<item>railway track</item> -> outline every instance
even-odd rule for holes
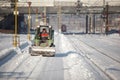
[[[76,37],[78,40],[87,46],[91,48],[104,55],[107,57],[108,57],[120,64],[120,61],[109,55],[98,49],[92,46],[87,43],[86,43],[78,38]]]
[[[87,55],[84,51],[80,49],[78,43],[77,45],[76,41],[74,41],[71,39],[70,38],[69,36],[70,43],[74,43],[72,44],[76,51],[77,50],[78,51],[80,55],[87,59],[89,61],[94,65],[107,76],[110,80],[114,80],[113,77],[112,77],[106,72],[97,64],[92,60],[91,59],[91,58],[87,56]],[[112,57],[107,55],[101,51],[97,50],[96,48],[91,46],[86,43],[85,43],[79,39],[79,41],[83,43],[89,47],[104,55],[117,62],[118,63],[120,63],[120,61],[117,60]],[[78,39],[78,38],[77,37],[77,39]]]
[[[111,41],[116,43],[120,43],[120,39],[114,38],[107,38],[107,40],[111,40]],[[104,39],[104,38],[103,37],[103,39]]]

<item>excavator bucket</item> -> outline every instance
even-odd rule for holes
[[[43,47],[37,46],[33,46],[28,49],[31,51],[29,51],[32,56],[36,56],[40,55],[50,57],[55,56],[55,48],[53,47]]]

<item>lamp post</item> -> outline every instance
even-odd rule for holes
[[[108,10],[109,6],[107,2],[106,9],[106,26],[105,31],[107,35],[109,30],[109,26],[108,15],[109,15]]]
[[[19,0],[15,0],[15,2],[14,12],[15,18],[15,31],[14,35],[13,42],[14,47],[17,47],[18,42],[17,39],[18,35],[17,37],[17,28],[18,22],[17,24],[18,18],[17,17],[18,13],[17,6],[17,1]]]
[[[31,26],[30,22],[31,16],[30,17],[31,10],[30,9],[32,1],[31,3],[29,0],[28,5],[28,15],[29,13],[28,18],[28,39],[29,41],[31,37],[30,34],[30,26]]]
[[[36,23],[36,28],[38,25],[38,8],[36,8],[36,21],[35,19]]]
[[[59,8],[58,15],[58,31],[60,34],[61,30],[61,16],[62,18],[61,13],[62,13],[61,10],[61,5],[59,5],[58,8]]]
[[[77,0],[76,4],[75,2],[76,8],[76,14],[79,15],[82,7],[82,2],[79,0]]]
[[[46,7],[44,7],[44,24],[46,25],[47,24],[46,19]]]

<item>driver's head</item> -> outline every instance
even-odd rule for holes
[[[42,33],[47,33],[46,29],[44,28],[43,27]]]

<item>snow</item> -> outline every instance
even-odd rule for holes
[[[5,57],[14,51],[14,48],[8,48],[10,49],[5,49],[0,52],[0,59],[4,58]]]
[[[4,49],[10,48],[14,46],[12,45],[13,43],[13,38],[14,34],[6,34],[0,33],[0,51]],[[25,44],[23,43],[28,42],[27,39],[27,35],[21,34],[17,36],[20,36],[20,45]]]
[[[10,34],[4,34],[0,33],[0,51],[4,49],[6,49],[12,47],[12,41],[11,43],[12,39],[12,35]],[[10,42],[9,43],[9,41],[10,41]]]
[[[21,46],[16,48],[13,48],[12,45],[10,47],[10,41],[5,43],[1,43],[4,44],[8,44],[8,46],[6,49],[6,45],[3,49],[2,45],[0,47],[2,52],[1,52],[0,56],[5,55],[1,53],[6,53],[14,49],[14,51],[17,53],[12,56],[9,55],[0,61],[0,80],[119,80],[120,78],[120,53],[119,55],[120,49],[119,51],[120,45],[119,46],[120,40],[119,42],[120,38],[118,34],[112,34],[107,36],[103,35],[96,35],[92,34],[88,35],[88,34],[79,35],[73,34],[75,35],[66,35],[59,33],[55,32],[55,37],[56,53],[55,57],[48,57],[36,56],[32,56],[28,53],[28,49],[31,44],[31,42],[27,40],[27,36],[22,34],[20,35],[21,41],[20,39]],[[0,34],[0,41],[3,42],[8,39],[10,40],[13,39],[9,37],[9,38],[6,36],[13,36],[10,34],[8,35],[4,34]],[[34,36],[33,34],[32,37]],[[9,50],[8,48],[9,46]]]
[[[69,44],[68,45],[68,47],[66,48],[70,48],[65,50],[68,50],[68,52],[67,54],[69,55],[64,59],[64,63],[65,62],[67,62],[67,66],[66,63],[65,64],[69,70],[68,69],[69,74],[70,72],[71,78],[70,80],[109,80],[109,78],[107,78],[104,74],[100,75],[98,75],[102,73],[98,70],[93,69],[94,66],[89,63],[90,64],[88,64],[86,59],[83,58],[83,54],[81,57],[80,53],[81,54],[80,52],[75,50],[72,44],[71,46],[69,41],[68,43],[69,40],[66,40],[64,44],[65,45]],[[64,40],[68,38],[64,37],[65,39]],[[64,47],[61,48],[65,49]],[[73,50],[71,51],[70,52],[69,50]]]
[[[18,53],[22,53],[22,49],[24,49],[26,47],[31,43],[29,41],[28,43],[27,36],[23,34],[18,35],[20,36],[20,46],[16,48],[14,46],[13,48],[12,42],[13,44],[12,40],[13,41],[12,37],[13,39],[13,34],[6,34],[0,33],[0,59],[2,59],[11,53],[16,52],[14,53],[20,54]]]
[[[110,78],[111,78],[115,80],[119,80],[120,78],[118,75],[120,75],[120,71],[119,73],[120,67],[120,63],[118,62],[116,62],[119,61],[119,58],[120,54],[119,53],[120,49],[119,51],[120,46],[119,45],[116,45],[116,47],[113,45],[106,44],[108,41],[109,44],[110,40],[112,40],[111,37],[101,36],[101,38],[98,38],[98,35],[96,39],[96,34],[94,37],[94,34],[91,38],[89,35],[84,36],[86,37],[82,36],[75,36],[74,34],[75,39],[73,39],[75,42],[75,46],[80,48],[80,50],[84,51],[81,53],[85,54],[86,57],[90,59],[90,61],[91,61],[96,65],[103,71],[106,72],[104,73],[110,76]],[[105,42],[102,40],[98,40],[101,39],[104,38],[104,40],[108,40],[107,41],[107,42]],[[118,50],[115,53],[114,49]],[[112,44],[117,44],[114,42],[112,42]],[[94,48],[89,47],[91,46],[94,47]],[[111,57],[109,57],[105,56],[107,55]],[[101,52],[103,53],[105,54],[101,54]],[[115,37],[118,38],[119,40],[119,37]],[[68,37],[71,38],[71,37],[72,36]],[[109,39],[109,40],[106,39],[110,38]],[[87,44],[87,45],[85,44],[86,42]],[[111,49],[111,50],[109,49],[110,47]],[[108,45],[110,46],[105,46]],[[115,59],[110,59],[113,58]],[[118,42],[116,43],[118,44]],[[88,46],[89,44],[90,46]],[[116,61],[114,60],[118,60]],[[98,50],[95,50],[96,49]],[[110,50],[107,50],[108,49]]]

